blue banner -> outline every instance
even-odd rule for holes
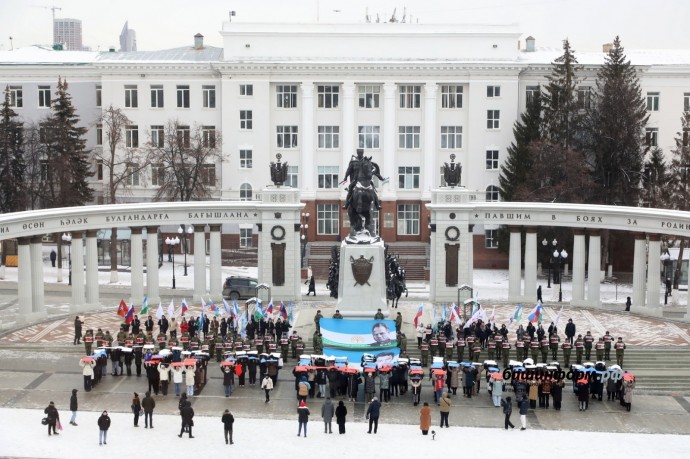
[[[389,349],[397,347],[395,324],[394,320],[366,320],[344,319],[328,319],[322,318],[320,321],[320,328],[324,347],[340,349],[353,349],[362,350],[365,352],[371,352],[378,349]]]
[[[359,351],[338,349],[328,348],[324,348],[322,353],[328,357],[347,357],[348,361],[348,366],[354,368],[361,370],[362,355],[366,354],[371,354],[373,358],[373,362],[376,363],[377,367],[390,366],[397,364],[399,353],[399,348],[384,349],[378,350]]]

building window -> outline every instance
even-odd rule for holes
[[[286,149],[297,148],[298,144],[298,126],[276,126],[277,138],[277,147]]]
[[[339,126],[318,126],[318,149],[335,149],[339,148]]]
[[[165,167],[161,164],[151,164],[151,182],[152,186],[160,186],[164,185],[165,181]]]
[[[487,88],[487,98],[497,98],[501,96],[500,90],[500,86],[492,85],[488,85]]]
[[[418,235],[420,230],[420,208],[419,204],[398,204],[397,209],[397,215],[398,219],[397,226],[397,235]]]
[[[252,199],[252,187],[251,185],[247,183],[243,183],[240,187],[240,200],[243,201],[251,201]]]
[[[240,169],[252,169],[253,151],[250,149],[243,149],[239,151],[240,165]]]
[[[251,248],[252,246],[252,228],[240,228],[240,248]]]
[[[485,230],[485,248],[489,248],[493,249],[498,248],[498,230],[496,229],[487,229],[489,230]]]
[[[100,145],[99,146],[103,144],[103,127],[100,123],[96,125],[96,145]]]
[[[486,150],[486,170],[497,170],[499,165],[499,150]]]
[[[358,132],[359,148],[374,149],[379,149],[380,126],[358,126]]]
[[[102,105],[102,86],[100,85],[96,85],[96,107],[101,107]]]
[[[151,94],[151,108],[164,108],[164,92],[163,85],[152,85],[150,90]]]
[[[23,108],[23,93],[22,86],[9,86],[9,96],[10,100],[9,101],[10,107],[17,108]]]
[[[442,108],[451,109],[462,108],[463,98],[463,86],[459,85],[441,85],[441,102]]]
[[[252,121],[252,111],[250,110],[240,110],[240,129],[243,130],[252,130],[253,125]]]
[[[317,234],[322,235],[332,235],[339,234],[339,217],[340,213],[339,204],[317,204]]]
[[[216,108],[216,89],[214,85],[202,85],[203,101],[203,108]]]
[[[40,174],[41,182],[47,182],[49,178],[50,174],[49,163],[48,165],[48,160],[40,160]]]
[[[202,143],[204,147],[212,149],[216,148],[216,131],[215,126],[202,126]]]
[[[294,188],[298,188],[299,184],[299,177],[298,166],[288,166],[287,177],[287,181],[286,179],[285,185]]]
[[[125,129],[125,144],[127,148],[139,148],[138,129],[138,125],[127,125]]]
[[[485,200],[488,202],[498,202],[499,200],[499,188],[493,185],[491,185],[486,188],[486,193]]]
[[[178,126],[177,131],[177,137],[178,147],[183,148],[190,148],[191,144],[191,131],[189,126]]]
[[[51,103],[51,90],[49,86],[38,85],[38,106],[44,108],[49,108]]]
[[[659,109],[659,100],[660,96],[659,92],[648,92],[647,95],[647,111],[658,111]]]
[[[458,149],[462,148],[462,126],[441,126],[441,149]]]
[[[684,111],[688,112],[689,110],[690,112],[690,93],[685,93],[684,96],[684,102],[683,107],[684,105]]]
[[[177,97],[177,108],[190,108],[190,89],[189,85],[177,85],[176,91]]]
[[[420,126],[399,126],[399,149],[419,149],[420,133]]]
[[[125,85],[125,108],[138,108],[138,90],[136,85]]]
[[[380,104],[380,85],[363,85],[358,87],[359,97],[359,107],[369,109],[375,108],[379,108]]]
[[[126,182],[128,186],[139,186],[140,184],[139,168],[138,164],[134,163],[128,163],[126,167],[125,176],[126,174]]]
[[[216,169],[215,164],[203,164],[200,170],[200,176],[202,184],[206,186],[213,187],[216,185]]]
[[[577,90],[577,105],[580,110],[585,110],[590,109],[591,105],[591,101],[592,93],[591,87],[587,86],[580,86]]]
[[[421,85],[399,85],[400,103],[400,108],[406,108],[410,109],[415,108],[420,108],[421,104]]]
[[[297,108],[297,85],[276,85],[277,103],[277,108]]]
[[[338,182],[339,166],[318,166],[318,189],[329,189],[338,188]]]
[[[420,185],[420,166],[399,166],[398,169],[398,177],[399,183],[398,185],[399,189],[419,189]]]
[[[101,160],[97,160],[96,165],[96,176],[98,181],[102,181],[103,179],[104,174],[103,161]]]
[[[540,91],[540,86],[536,85],[531,85],[533,86],[527,86],[526,89],[526,103],[529,104],[533,101],[535,97],[539,95]]]
[[[500,110],[487,110],[487,129],[499,129],[500,125]]]
[[[240,96],[253,96],[253,85],[251,84],[241,84],[239,87],[240,92]]]
[[[658,146],[658,128],[646,128],[646,134],[645,138],[647,146],[654,147]]]
[[[165,133],[163,125],[151,125],[151,143],[153,147],[158,148],[163,148],[165,141]]]
[[[318,108],[337,108],[339,104],[339,86],[335,85],[317,85],[317,100]]]

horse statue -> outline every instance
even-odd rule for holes
[[[365,231],[368,232],[369,236],[374,236],[374,227],[371,215],[372,206],[377,200],[376,192],[373,186],[371,178],[373,173],[373,168],[372,163],[365,158],[359,165],[359,172],[356,183],[354,185],[350,202],[348,206],[348,216],[350,220],[351,230],[351,236],[354,236]]]
[[[386,291],[387,301],[390,300],[391,302],[390,306],[397,309],[399,300],[403,292],[405,292],[405,297],[409,296],[405,280],[405,270],[399,266],[398,270],[390,275],[388,285]]]

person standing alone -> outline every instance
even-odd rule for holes
[[[378,423],[380,412],[381,404],[375,396],[373,398],[368,407],[366,413],[366,417],[369,421],[369,427],[368,434],[372,434],[372,424],[375,435],[377,433]]]
[[[108,415],[107,411],[103,411],[101,416],[98,419],[97,423],[99,427],[99,445],[107,445],[107,432],[111,424],[111,420]]]
[[[269,403],[270,399],[270,392],[273,388],[273,381],[271,377],[270,377],[267,373],[261,383],[261,388],[265,390],[265,403]]]
[[[76,418],[78,406],[77,393],[77,389],[73,389],[72,394],[70,400],[70,410],[72,413],[70,424],[74,426],[77,426],[76,422]]]
[[[152,421],[152,417],[153,411],[156,405],[155,400],[151,396],[150,391],[147,391],[144,398],[141,403],[141,407],[142,407],[144,411],[145,421],[145,428],[149,428],[154,428]]]
[[[73,345],[76,345],[81,343],[82,333],[82,328],[83,322],[80,318],[79,316],[76,316],[74,323],[74,338]]]
[[[57,423],[59,422],[59,414],[55,406],[53,401],[50,401],[49,405],[44,410],[44,414],[46,414],[47,423],[48,429],[48,435],[51,436],[51,429],[53,434],[58,435],[60,434],[56,430]]]
[[[511,397],[506,397],[506,399],[501,401],[501,405],[503,408],[503,412],[505,416],[505,421],[504,425],[506,430],[510,427],[511,429],[515,427],[510,421],[510,417],[512,413],[512,401]]]
[[[297,411],[298,413],[298,438],[301,434],[302,429],[304,429],[304,437],[307,438],[307,428],[308,420],[310,413],[309,409],[304,401],[300,401]]]
[[[224,425],[224,432],[225,440],[226,444],[234,444],[233,439],[233,428],[234,418],[232,414],[230,413],[229,409],[226,409],[223,415],[221,420]]]

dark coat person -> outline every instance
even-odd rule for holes
[[[59,422],[59,414],[55,406],[53,401],[50,401],[49,405],[44,410],[44,414],[46,414],[47,423],[48,429],[48,435],[50,436],[52,430],[52,434],[59,435],[59,434],[56,430],[57,423]]]
[[[224,432],[225,440],[226,444],[234,444],[232,435],[233,431],[234,418],[232,414],[230,413],[229,409],[226,409],[223,415],[221,420],[224,425]]]
[[[373,397],[373,398],[367,409],[366,417],[369,421],[369,428],[368,433],[371,434],[372,432],[372,424],[374,429],[374,434],[377,434],[378,422],[380,414],[381,403],[378,401],[377,397]]]
[[[167,331],[169,327],[169,323],[167,318],[163,315],[161,319],[158,321],[158,325],[160,330],[160,333],[165,334],[167,334]]]
[[[107,411],[103,411],[101,416],[98,418],[97,423],[99,427],[99,445],[107,445],[107,432],[111,424],[111,420],[108,415]]]
[[[345,434],[346,432],[345,423],[346,425],[347,408],[342,400],[338,402],[338,406],[335,410],[336,422],[338,426],[339,430],[339,434]]]
[[[192,434],[192,428],[194,424],[193,422],[194,412],[189,401],[187,401],[181,411],[180,411],[182,422],[180,434],[177,436],[181,438],[186,427],[189,433],[189,438],[195,438]]]
[[[144,398],[141,403],[141,406],[144,411],[145,421],[145,428],[151,427],[152,428],[154,427],[152,423],[152,417],[153,411],[156,405],[155,400],[151,396],[150,392],[147,391]]]
[[[74,338],[73,345],[76,345],[81,343],[82,333],[82,328],[83,322],[80,318],[79,316],[76,316],[74,323]]]
[[[77,426],[76,421],[76,416],[78,408],[78,404],[77,395],[78,390],[73,388],[72,393],[72,394],[70,398],[70,411],[72,412],[72,416],[70,421],[70,425]]]
[[[310,413],[305,401],[301,400],[299,404],[297,411],[298,415],[298,437],[304,428],[304,433],[305,439],[307,436],[307,426]]]

